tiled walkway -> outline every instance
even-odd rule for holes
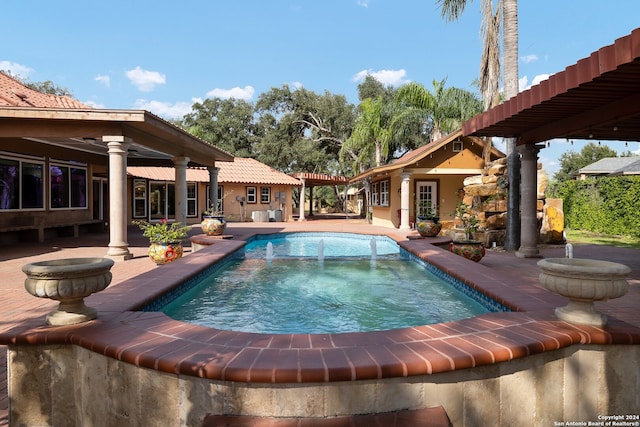
[[[85,235],[78,239],[63,238],[41,244],[22,244],[0,248],[0,282],[4,291],[2,309],[0,313],[0,332],[5,332],[13,328],[20,328],[26,324],[42,324],[45,313],[55,307],[55,303],[35,298],[27,294],[23,287],[24,277],[21,268],[25,263],[58,258],[105,256],[108,235]],[[539,287],[537,259],[521,259],[508,252],[488,251],[487,255],[478,265],[442,251],[433,253],[452,269],[480,283],[498,296],[508,296],[508,300],[527,309],[536,309],[551,311],[554,305],[564,305],[563,300]],[[574,247],[574,256],[578,258],[590,258],[608,260],[622,263],[632,267],[629,293],[623,298],[596,304],[598,308],[611,317],[640,328],[640,251],[634,250],[587,245]],[[344,219],[314,220],[301,223],[247,223],[229,224],[228,233],[234,236],[234,241],[241,240],[255,233],[290,231],[359,231],[363,232],[393,234],[399,239],[406,239],[408,233],[384,228],[376,228],[357,220]],[[129,261],[116,263],[112,270],[114,278],[110,289],[139,274],[157,269],[146,257],[147,243],[137,229],[131,228],[129,236],[129,243],[135,258]],[[6,417],[8,404],[6,380],[6,352],[3,348],[0,354],[0,426],[7,423]],[[564,257],[564,246],[542,248],[543,257]],[[416,243],[420,251],[430,251],[429,246],[424,240]],[[200,233],[199,228],[194,228],[193,234]]]

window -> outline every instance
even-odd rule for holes
[[[172,182],[150,182],[149,189],[149,201],[150,211],[149,216],[151,220],[170,219],[175,219],[175,184]]]
[[[222,186],[218,186],[217,203],[216,211],[224,213],[224,206],[223,201],[224,187]],[[210,193],[210,185],[207,185],[206,188],[207,201],[206,205],[207,207],[211,206]]]
[[[86,168],[52,163],[49,168],[50,192],[50,205],[51,209],[79,208],[87,208],[87,172]]]
[[[256,187],[247,187],[246,190],[247,200],[246,198],[247,203],[257,203],[257,191]]]
[[[261,199],[261,203],[270,203],[271,199],[271,188],[269,187],[261,187],[261,196],[260,194]]]
[[[43,177],[44,163],[24,159],[0,157],[0,210],[39,209],[44,209],[44,182]]]
[[[379,205],[379,182],[378,184],[377,182],[372,184],[371,195],[371,202],[373,206],[375,206]]]
[[[383,206],[388,206],[389,204],[389,189],[390,183],[389,179],[384,181],[380,182],[380,205]]]
[[[187,191],[186,197],[187,215],[189,217],[193,217],[197,216],[197,198],[196,183],[190,182],[192,183],[187,183],[187,187],[186,191]]]
[[[453,152],[462,152],[463,150],[463,142],[461,141],[454,141],[453,144]]]
[[[134,189],[133,190],[133,216],[136,218],[143,218],[147,216],[147,184],[146,180],[139,179],[135,179],[133,182]]]

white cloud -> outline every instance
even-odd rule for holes
[[[135,102],[134,109],[140,109],[149,111],[159,116],[170,119],[175,118],[180,119],[186,114],[190,113],[193,103],[182,102],[170,103],[153,100],[139,99]]]
[[[519,79],[519,91],[522,91],[530,88],[531,86],[536,85],[550,77],[550,74],[539,74],[534,77],[530,85],[528,82],[528,78],[527,76],[523,76],[523,77]]]
[[[300,89],[304,87],[304,86],[301,82],[297,81],[295,81],[291,83],[291,87],[292,86],[296,89]]]
[[[93,79],[103,84],[107,87],[110,87],[110,76],[106,75],[98,75]]]
[[[247,101],[251,99],[255,93],[255,89],[251,86],[245,86],[244,88],[236,87],[229,89],[225,89],[217,88],[212,90],[207,93],[207,97],[215,97],[225,99],[233,98]]]
[[[357,3],[357,5],[361,7],[368,8],[369,4],[369,0],[358,0]]]
[[[83,103],[92,107],[92,108],[99,109],[104,109],[107,107],[103,104],[101,104],[94,101],[88,100],[90,101],[83,101]]]
[[[13,75],[17,76],[24,79],[28,78],[30,73],[34,71],[33,69],[27,66],[20,64],[8,61],[0,61],[0,70],[8,71]]]
[[[520,58],[521,61],[526,64],[537,61],[539,59],[537,55],[533,54],[529,54],[521,57]]]
[[[139,65],[135,69],[126,71],[126,75],[133,85],[137,87],[139,91],[145,92],[149,92],[155,89],[155,85],[166,84],[166,76],[156,71],[150,71],[141,69]]]
[[[543,81],[549,78],[550,76],[550,74],[541,74],[535,76],[532,82],[532,85],[534,85],[538,84]]]
[[[363,81],[367,75],[370,75],[385,85],[390,85],[396,87],[410,82],[410,80],[406,79],[406,70],[402,69],[398,70],[381,70],[377,71],[369,70],[363,70],[359,72],[351,79],[355,82]]]

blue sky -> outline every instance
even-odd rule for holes
[[[397,86],[410,81],[421,82],[431,89],[433,80],[447,79],[447,85],[473,90],[472,82],[477,78],[481,53],[479,0],[473,1],[459,21],[449,22],[442,20],[435,0],[190,0],[181,2],[164,0],[113,0],[100,2],[22,0],[2,2],[3,24],[0,28],[0,68],[34,81],[50,80],[72,92],[75,98],[99,108],[122,109],[145,109],[165,118],[178,118],[188,112],[193,103],[213,96],[241,98],[254,102],[261,93],[282,85],[299,86],[321,93],[344,94],[352,103],[357,103],[357,85],[368,72],[387,84]],[[640,3],[636,0],[525,0],[519,2],[519,72],[522,89],[560,70],[639,27]],[[551,141],[550,146],[540,152],[539,158],[550,176],[558,169],[558,157],[567,150],[581,151],[580,142],[571,146],[565,141]],[[640,152],[640,144],[607,143],[619,153],[628,150]]]

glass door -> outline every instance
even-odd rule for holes
[[[431,210],[439,213],[437,203],[438,199],[437,192],[437,181],[417,181],[416,184],[415,212],[417,213],[416,217],[426,217]]]

